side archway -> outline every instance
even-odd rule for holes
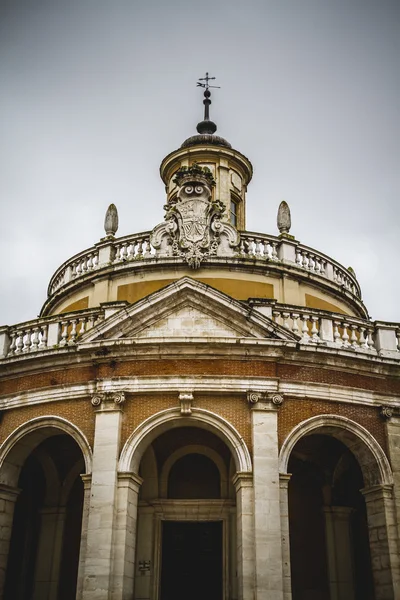
[[[168,429],[175,427],[195,427],[203,428],[211,432],[224,441],[232,452],[237,472],[252,472],[252,464],[249,451],[245,442],[238,432],[229,422],[219,415],[203,409],[193,408],[191,416],[182,416],[179,407],[159,412],[147,419],[136,428],[126,442],[120,455],[119,472],[133,472],[137,474],[142,456],[149,445],[155,438]]]
[[[345,417],[333,415],[318,415],[300,423],[293,429],[282,444],[279,457],[279,470],[281,474],[287,474],[289,458],[295,445],[302,437],[312,434],[321,434],[331,436],[342,442],[353,453],[360,465],[363,474],[365,486],[370,487],[376,485],[393,485],[393,478],[391,468],[385,453],[374,437],[361,425]]]
[[[371,433],[360,424],[342,416],[334,415],[318,415],[299,423],[288,435],[282,445],[279,456],[279,468],[281,477],[290,478],[288,495],[285,500],[289,503],[288,519],[285,528],[290,534],[291,573],[287,572],[294,598],[299,597],[313,584],[320,594],[327,594],[331,597],[345,597],[352,600],[359,596],[370,600],[374,597],[392,597],[399,584],[399,562],[397,542],[390,529],[394,511],[393,486],[393,477],[389,461],[383,449]]]
[[[81,450],[85,464],[85,470],[86,474],[91,473],[92,467],[92,451],[89,443],[86,437],[76,426],[66,419],[56,416],[41,416],[30,420],[20,426],[9,435],[0,447],[0,483],[13,487],[17,485],[18,478],[21,467],[27,457],[42,441],[51,436],[56,435],[58,431],[71,436],[78,445]]]

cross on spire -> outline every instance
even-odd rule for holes
[[[207,90],[210,88],[216,88],[220,89],[220,86],[210,85],[209,86],[209,81],[217,79],[214,77],[209,77],[208,71],[207,73],[206,71],[206,76],[203,78],[199,78],[198,83],[197,81],[197,86],[205,88]],[[203,81],[205,81],[205,83],[200,83]]]
[[[203,102],[204,106],[204,120],[197,125],[197,131],[202,134],[214,134],[217,128],[216,124],[210,121],[209,114],[209,107],[211,103],[210,96],[212,95],[208,88],[220,88],[220,86],[210,85],[209,82],[216,79],[215,77],[210,77],[208,72],[206,72],[206,76],[198,79],[197,86],[204,88],[204,98]]]

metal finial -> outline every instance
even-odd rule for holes
[[[291,226],[291,217],[289,205],[284,201],[282,201],[279,206],[278,210],[277,219],[277,225],[279,230],[281,234],[288,234],[290,230]]]
[[[118,228],[118,212],[116,207],[114,204],[110,204],[107,210],[105,218],[104,225],[105,231],[107,236],[114,236]]]
[[[197,129],[198,133],[203,134],[213,134],[217,129],[216,124],[210,121],[209,114],[209,107],[211,103],[210,97],[211,95],[210,88],[220,88],[220,86],[210,85],[208,81],[215,80],[215,77],[210,77],[207,71],[205,78],[200,78],[196,86],[204,88],[204,98],[203,102],[204,106],[204,120],[197,125]]]

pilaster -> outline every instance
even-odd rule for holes
[[[7,566],[9,547],[11,537],[15,504],[21,489],[11,487],[0,483],[0,598],[3,598],[3,593],[5,581]]]
[[[125,397],[123,393],[109,393],[95,394],[92,398],[92,403],[96,411],[91,490],[87,530],[87,539],[82,600],[109,600],[111,596],[111,586],[113,543],[113,536],[115,523],[117,482],[117,469],[119,450],[122,413],[122,404]]]
[[[254,600],[255,596],[255,564],[254,541],[254,502],[253,477],[251,473],[245,472],[237,472],[233,478],[233,482],[236,492],[237,527],[236,531],[237,539],[237,570],[238,600]]]
[[[327,557],[328,574],[330,591],[330,600],[355,600],[354,572],[354,560],[352,548],[351,533],[351,524],[350,520],[353,509],[348,507],[336,506],[327,506],[323,508],[325,520],[325,526]]]
[[[280,394],[276,394],[267,399],[261,398],[251,407],[253,448],[254,500],[255,564],[256,599],[283,600],[282,545],[281,518],[280,509],[280,489],[278,459],[278,443],[277,410],[284,400]]]
[[[393,487],[389,485],[377,485],[366,489],[361,490],[366,502],[371,558],[376,598],[380,600],[400,600],[400,576],[399,553],[395,509],[393,495]]]
[[[282,547],[282,563],[283,585],[283,594],[284,600],[292,600],[291,581],[290,545],[288,494],[288,488],[291,476],[291,474],[279,474],[280,496],[281,533]]]

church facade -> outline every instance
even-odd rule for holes
[[[290,208],[283,202],[278,210],[278,235],[246,232],[246,191],[253,174],[250,161],[218,135],[208,115],[209,91],[205,91],[206,115],[195,134],[164,159],[159,170],[166,189],[165,219],[151,231],[117,238],[118,213],[112,204],[106,214],[105,235],[97,244],[66,261],[53,275],[39,319],[0,329],[0,597],[6,600],[201,600],[394,600],[400,598],[400,324],[370,321],[355,273],[319,251],[303,245],[291,235]]]

